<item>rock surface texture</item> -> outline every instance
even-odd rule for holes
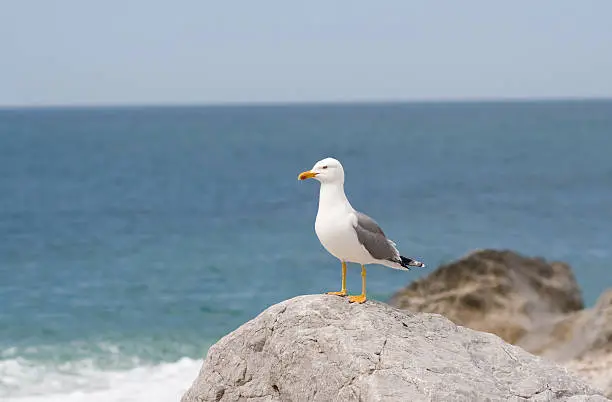
[[[528,258],[511,251],[482,250],[471,254],[451,264],[443,265],[426,277],[413,283],[393,296],[390,303],[395,306],[413,311],[443,314],[458,325],[496,334],[509,342],[519,346],[526,350],[563,364],[593,385],[604,390],[607,397],[612,397],[612,290],[605,292],[593,308],[583,309],[579,288],[568,265],[561,262],[547,262],[540,258]]]
[[[369,301],[361,305],[349,304],[346,299],[334,296],[318,295],[297,297],[273,306],[222,339],[210,349],[198,376],[181,402],[212,401],[524,401],[603,401],[608,400],[565,369],[506,343],[497,336],[458,326],[440,315],[401,311],[379,302]]]

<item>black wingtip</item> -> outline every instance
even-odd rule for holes
[[[413,266],[420,267],[425,267],[425,264],[419,261],[409,258],[402,256],[400,256],[402,266],[408,269]]]

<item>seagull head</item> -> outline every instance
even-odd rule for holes
[[[333,158],[326,158],[317,162],[310,170],[300,173],[298,177],[299,180],[305,180],[311,178],[315,179],[322,183],[335,183],[344,184],[344,171],[340,162]]]

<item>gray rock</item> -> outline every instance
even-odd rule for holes
[[[317,295],[297,297],[273,306],[222,339],[210,349],[198,377],[183,397],[181,402],[212,401],[504,401],[604,401],[608,400],[565,369],[506,343],[497,336],[464,328],[437,314],[419,313],[398,310],[380,302],[369,301],[361,305],[349,304],[346,299],[334,296]]]

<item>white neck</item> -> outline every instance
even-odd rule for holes
[[[321,183],[320,187],[319,204],[319,212],[324,209],[328,210],[332,210],[338,208],[344,208],[352,211],[352,207],[349,202],[345,194],[344,189],[343,183]]]

